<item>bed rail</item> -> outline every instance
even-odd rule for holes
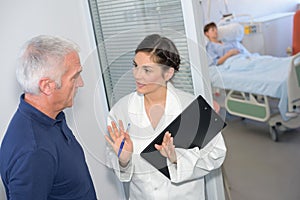
[[[291,66],[290,66],[288,82],[287,81],[288,87],[288,111],[287,115],[289,115],[289,117],[293,117],[293,113],[296,116],[300,114],[300,53],[299,53],[295,55],[294,55],[291,61]]]
[[[251,119],[263,122],[267,121],[270,117],[270,108],[267,96],[261,96],[261,98],[258,98],[258,96],[250,93],[241,92],[232,90],[230,90],[226,97],[226,101],[225,105],[226,109],[229,113],[234,115]]]

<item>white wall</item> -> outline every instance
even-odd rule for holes
[[[267,15],[274,13],[283,12],[292,12],[296,11],[299,0],[201,0],[204,8],[205,18],[205,23],[212,21],[218,22],[221,18],[223,14],[227,14],[224,2],[228,1],[228,11],[234,15],[247,14],[251,15],[253,17],[259,17]],[[208,17],[209,9],[209,1],[211,4],[210,14]]]
[[[76,100],[76,107],[67,110],[67,117],[71,128],[84,147],[85,152],[97,192],[98,199],[121,199],[123,194],[119,187],[118,182],[112,172],[107,170],[103,164],[103,153],[104,141],[103,134],[105,130],[107,109],[104,96],[103,89],[101,80],[97,80],[101,77],[99,66],[95,54],[95,45],[89,13],[88,4],[86,0],[28,0],[24,1],[16,0],[0,0],[0,25],[1,29],[0,34],[1,81],[0,85],[2,94],[0,108],[1,112],[0,117],[0,142],[11,117],[17,108],[21,91],[16,82],[15,73],[15,61],[17,57],[20,46],[27,40],[36,35],[45,34],[58,35],[69,38],[79,44],[81,48],[81,61],[84,66],[83,77],[85,83],[85,87],[79,90]],[[4,188],[0,188],[0,200],[5,199],[3,189]],[[93,106],[94,104],[99,106]]]

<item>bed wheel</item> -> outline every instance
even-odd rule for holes
[[[278,140],[279,131],[277,130],[276,126],[270,126],[269,129],[270,135],[273,141],[277,142]]]

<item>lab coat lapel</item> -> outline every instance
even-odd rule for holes
[[[139,94],[135,92],[130,97],[128,103],[128,111],[130,119],[131,120],[133,124],[137,124],[140,128],[146,128],[150,126],[151,126],[151,124],[147,117],[144,106],[144,96]]]

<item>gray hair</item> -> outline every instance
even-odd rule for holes
[[[55,81],[57,87],[61,87],[61,76],[65,73],[65,69],[62,65],[66,55],[72,52],[79,52],[79,48],[77,44],[64,38],[53,36],[40,35],[26,42],[22,50],[16,72],[17,79],[24,92],[34,94],[40,94],[39,83],[40,79],[46,77],[51,79]]]

